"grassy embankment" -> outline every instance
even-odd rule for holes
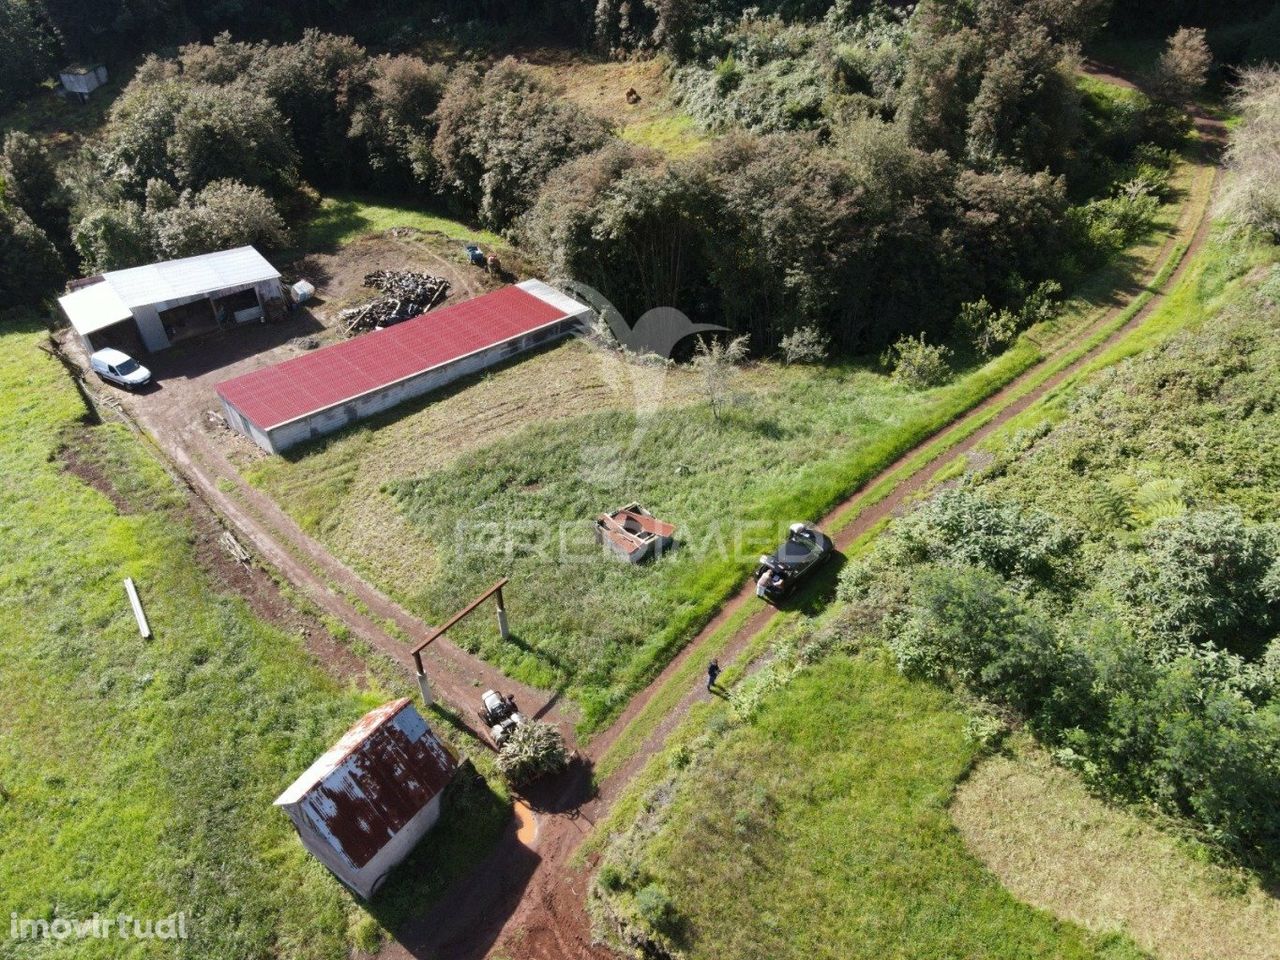
[[[357,903],[299,844],[287,819],[270,805],[276,795],[365,710],[393,694],[338,684],[308,657],[301,638],[266,623],[210,577],[195,556],[193,524],[182,493],[139,439],[119,424],[83,426],[85,408],[59,363],[36,348],[44,335],[36,325],[0,336],[0,464],[6,479],[0,497],[0,675],[4,678],[5,708],[0,730],[0,901],[4,915],[46,919],[127,913],[146,919],[186,912],[190,955],[231,958],[340,958],[353,944],[376,942],[376,917],[388,926],[436,895],[498,835],[508,815],[505,800],[482,789],[473,791],[466,810],[451,812],[371,910]],[[172,944],[87,940],[60,947],[60,957],[172,956]],[[129,575],[138,583],[155,635],[140,639],[120,582]],[[63,468],[67,446],[83,472],[110,480],[102,493]],[[6,958],[45,955],[48,944],[11,942],[0,948]]]
[[[250,478],[273,494],[304,526],[428,621],[442,619],[503,572],[516,581],[511,603],[521,642],[505,646],[478,632],[458,637],[520,679],[546,686],[562,685],[583,708],[584,728],[593,729],[609,719],[724,602],[755,555],[775,541],[780,523],[822,514],[886,464],[1023,371],[1128,295],[1136,295],[1158,266],[1171,232],[1185,240],[1193,223],[1177,223],[1178,206],[1170,205],[1152,239],[1128,252],[1082,287],[1058,322],[1027,334],[1004,355],[982,366],[973,365],[944,388],[919,392],[908,391],[868,365],[845,365],[818,372],[762,366],[742,391],[746,399],[718,424],[704,407],[689,406],[687,388],[638,413],[636,399],[607,400],[615,409],[541,424],[536,401],[512,410],[495,390],[496,415],[474,420],[475,431],[442,457],[428,438],[419,456],[407,440],[451,431],[467,389],[414,406],[252,470]],[[649,569],[630,570],[592,552],[586,520],[604,507],[637,498],[682,527],[685,547]],[[494,384],[543,379],[564,410],[580,411],[597,396],[578,397],[543,369],[565,364],[558,350],[493,376]],[[1179,172],[1178,186],[1194,207],[1205,184],[1205,168],[1188,165]],[[361,516],[375,518],[395,535],[376,538],[372,553],[352,535]],[[549,562],[563,538],[574,560],[570,563]],[[489,378],[468,389],[484,390]]]
[[[966,735],[964,715],[937,689],[903,680],[885,661],[838,658],[800,675],[762,707],[749,725],[718,735],[713,751],[690,764],[669,806],[657,805],[664,825],[631,863],[641,893],[621,900],[622,909],[651,910],[644,904],[666,897],[674,907],[670,939],[692,959],[732,956],[741,960],[828,957],[942,956],[960,958],[1136,957],[1140,954],[1120,937],[1096,937],[1016,902],[967,851],[951,824],[946,807],[953,788],[979,749]]]

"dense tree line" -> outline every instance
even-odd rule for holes
[[[702,33],[703,52],[676,69],[684,105],[709,128],[732,132],[691,160],[676,163],[615,143],[554,173],[517,232],[557,272],[595,285],[630,317],[662,302],[751,335],[755,349],[771,349],[793,330],[812,326],[842,350],[879,349],[923,330],[933,342],[950,334],[963,304],[984,304],[991,323],[1006,329],[982,334],[988,350],[1043,313],[1032,294],[1069,285],[1143,232],[1153,217],[1174,159],[1166,148],[1182,136],[1181,111],[1136,95],[1123,110],[1108,100],[1080,94],[1071,47],[1097,28],[1103,5],[1091,0],[1041,0],[1037,2],[926,0],[908,17],[874,5],[869,14],[838,4],[816,22],[795,23],[753,12]]]
[[[1172,160],[1158,145],[1181,137],[1173,112],[1137,95],[1123,112],[1107,99],[1082,97],[1074,78],[1073,45],[1098,27],[1099,0],[927,0],[909,14],[874,3],[777,5],[771,15],[726,4],[657,5],[654,10],[696,39],[674,77],[688,107],[707,127],[725,132],[707,150],[679,162],[619,142],[605,122],[562,100],[513,60],[448,67],[405,54],[373,56],[355,40],[309,28],[291,44],[237,40],[227,33],[145,61],[112,106],[103,140],[87,148],[70,177],[23,175],[15,202],[52,241],[70,269],[100,270],[237,242],[279,245],[321,191],[353,187],[430,204],[516,235],[558,275],[592,283],[632,317],[663,303],[750,335],[754,350],[767,350],[804,328],[841,350],[880,349],[923,331],[931,344],[952,334],[963,305],[985,352],[996,348],[1042,312],[1044,290],[1060,289],[1141,233],[1152,217]]]

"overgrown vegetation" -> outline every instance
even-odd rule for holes
[[[569,760],[563,736],[554,725],[536,720],[521,724],[514,729],[499,751],[496,763],[497,768],[511,785],[524,786],[543,776],[555,774],[563,770]]]
[[[767,652],[730,691],[728,704],[703,704],[618,806],[591,895],[601,930],[636,955],[713,956],[728,942],[742,956],[808,955],[810,939],[854,928],[863,939],[842,952],[882,956],[878,938],[911,923],[912,943],[933,936],[929,868],[948,848],[929,836],[927,818],[884,827],[934,797],[943,811],[964,762],[929,787],[922,781],[944,752],[932,718],[946,715],[965,751],[997,741],[1012,719],[1024,720],[1099,791],[1160,808],[1183,823],[1195,823],[1207,845],[1268,875],[1274,860],[1275,720],[1274,643],[1279,608],[1269,585],[1276,568],[1274,460],[1280,425],[1268,396],[1280,362],[1275,346],[1280,282],[1272,251],[1238,245],[1216,247],[1150,323],[1159,331],[1190,322],[1192,329],[1023,418],[1023,426],[973,460],[979,467],[890,527],[840,574],[843,603],[817,624],[790,617],[771,639]],[[947,890],[948,939],[933,952],[988,955],[1018,937],[1007,930],[974,952],[962,944],[966,931],[992,920],[991,904],[961,880]],[[911,884],[911,911],[881,910],[881,893],[900,880]],[[1172,957],[1186,955],[1200,933],[1160,929]],[[1109,955],[1136,955],[1131,944],[1113,939],[1087,946]],[[1265,928],[1244,920],[1239,942],[1261,944]],[[825,905],[851,899],[838,924],[823,921]],[[654,921],[643,906],[660,892],[670,906]],[[936,714],[916,701],[916,690],[940,696]],[[882,864],[875,859],[882,828],[893,852]],[[948,701],[928,679],[952,686],[964,699]],[[889,800],[880,792],[900,782],[904,797]],[[963,879],[965,867],[951,862],[945,876]],[[918,756],[901,737],[929,744]]]
[[[778,960],[826,955],[871,959],[895,953],[906,943],[919,955],[965,957],[1061,957],[1136,958],[1139,952],[1120,937],[1095,937],[1016,902],[964,849],[946,810],[952,788],[980,748],[967,733],[964,715],[935,687],[902,679],[883,661],[836,656],[816,668],[801,668],[785,688],[760,701],[738,686],[729,710],[672,754],[670,779],[655,786],[637,818],[605,851],[589,897],[598,930],[632,957],[704,958],[730,956],[751,960]]]
[[[1208,325],[1101,375],[1054,419],[1017,435],[958,490],[941,493],[894,526],[875,550],[843,573],[841,595],[867,617],[906,673],[943,682],[1026,720],[1063,761],[1115,796],[1147,802],[1195,822],[1210,838],[1260,870],[1270,870],[1280,852],[1280,823],[1268,798],[1279,788],[1280,729],[1275,712],[1280,623],[1280,532],[1274,526],[1280,422],[1270,399],[1280,367],[1275,335],[1280,323],[1280,274],[1273,268],[1260,284],[1237,297]]]
[[[1113,94],[1079,90],[1071,47],[1102,22],[1097,3],[929,0],[913,12],[849,3],[766,6],[744,12],[734,3],[596,11],[600,43],[667,47],[687,111],[725,135],[712,148],[672,159],[619,139],[608,123],[555,94],[545,75],[510,61],[438,64],[406,52],[373,53],[353,39],[310,28],[288,44],[236,38],[229,33],[144,61],[114,104],[102,135],[15,203],[61,252],[66,272],[86,273],[242,243],[280,250],[323,192],[350,190],[428,206],[517,237],[557,275],[595,285],[632,319],[661,304],[725,324],[766,355],[798,330],[811,328],[838,353],[881,351],[905,336],[964,341],[971,331],[956,320],[963,304],[986,301],[999,319],[1022,314],[1043,282],[1069,287],[1149,228],[1183,132],[1173,113],[1135,93],[1124,111],[1112,109]],[[45,19],[81,42],[90,36],[59,3],[46,2]],[[1195,56],[1174,56],[1163,76],[1191,83]],[[234,6],[192,19],[241,22],[249,11]],[[547,23],[567,15],[571,2],[536,11]],[[50,283],[14,290],[30,303],[49,292]],[[441,4],[440,27],[451,30],[458,11]],[[413,16],[389,2],[376,17]],[[84,15],[105,34],[122,27]],[[982,336],[986,351],[999,350],[1001,337]]]

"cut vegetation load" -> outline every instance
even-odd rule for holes
[[[369,303],[341,311],[338,316],[343,336],[349,337],[372,330],[384,328],[426,313],[444,301],[450,290],[450,283],[444,278],[410,271],[398,270],[378,270],[366,275],[364,279],[365,286],[381,291],[383,295]]]

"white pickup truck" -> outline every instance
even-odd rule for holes
[[[91,369],[103,380],[115,383],[129,390],[136,390],[147,384],[151,378],[150,371],[126,354],[113,348],[105,348],[92,354],[90,358]]]

